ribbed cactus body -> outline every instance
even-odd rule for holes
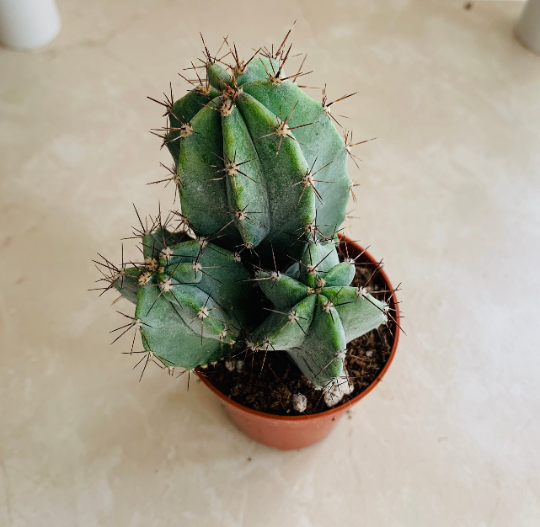
[[[336,251],[336,234],[343,222],[352,185],[345,167],[353,146],[351,133],[343,138],[334,125],[329,106],[347,97],[327,103],[325,90],[322,103],[307,96],[295,82],[302,72],[287,77],[283,69],[292,49],[285,46],[290,31],[278,48],[256,53],[247,63],[240,61],[234,45],[220,60],[211,56],[205,44],[205,80],[201,79],[199,66],[192,65],[199,82],[188,80],[195,88],[175,102],[172,93],[160,104],[166,108],[167,126],[154,132],[162,138],[175,162],[166,181],[175,183],[182,207],[162,223],[161,211],[148,228],[141,222],[134,234],[141,238],[142,261],[117,267],[108,260],[97,262],[109,289],[114,288],[136,305],[135,316],[120,313],[131,321],[117,330],[136,329],[141,335],[146,361],[157,359],[162,366],[191,369],[225,357],[252,351],[284,350],[315,387],[335,386],[342,374],[347,342],[386,322],[388,306],[372,297],[365,288],[350,286],[355,274],[354,260],[341,262]],[[170,232],[167,227],[174,215],[181,220],[183,230]],[[236,64],[225,70],[218,62],[231,53]]]
[[[268,256],[271,246],[280,248],[279,259],[288,254],[301,255],[306,234],[316,221],[320,233],[329,236],[338,229],[344,219],[351,184],[346,169],[347,152],[345,143],[321,103],[309,97],[292,80],[282,80],[283,71],[276,77],[278,61],[257,56],[242,73],[230,74],[217,64],[209,64],[207,71],[210,82],[207,96],[192,91],[175,103],[170,113],[170,129],[166,138],[166,143],[174,159],[179,180],[179,188],[182,210],[194,231],[206,236],[223,236],[220,244],[232,249],[245,247]]]
[[[145,255],[144,264],[125,268],[115,280],[114,286],[125,297],[136,304],[135,318],[140,331],[144,348],[156,355],[163,364],[170,367],[179,366],[190,369],[198,365],[203,365],[227,355],[241,332],[250,331],[260,316],[260,294],[249,279],[251,275],[233,253],[210,243],[204,239],[190,239],[183,233],[177,234],[162,230],[143,236],[143,244]],[[178,243],[166,243],[172,240],[177,241],[179,237],[184,239]]]
[[[299,264],[295,266],[286,274],[269,271],[259,271],[256,276],[263,293],[274,303],[274,309],[270,316],[256,329],[254,343],[255,349],[285,350],[304,374],[315,386],[323,387],[336,378],[342,375],[347,343],[386,322],[386,306],[361,288],[350,286],[355,274],[355,266],[353,261],[340,262],[334,242],[308,244]]]

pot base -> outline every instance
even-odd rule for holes
[[[325,438],[334,428],[349,406],[344,406],[342,411],[333,415],[317,414],[321,416],[316,421],[316,427],[311,421],[301,420],[292,420],[288,418],[281,418],[286,420],[276,420],[276,416],[269,414],[265,416],[246,414],[243,410],[231,405],[225,404],[225,409],[237,427],[253,440],[268,446],[283,450],[290,450],[303,448],[316,443]]]

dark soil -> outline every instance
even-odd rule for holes
[[[247,356],[240,371],[227,369],[225,359],[201,371],[222,393],[239,403],[252,409],[276,415],[303,415],[316,413],[328,410],[322,392],[314,389],[300,371],[287,357],[286,352],[268,350],[267,355],[262,351]],[[354,391],[339,402],[333,408],[340,406],[366,389],[378,376],[390,356],[396,328],[394,323],[390,323],[350,342],[347,346],[347,356],[345,362],[349,377],[354,384]],[[368,290],[375,298],[388,299],[390,294],[376,292],[386,290],[387,286],[378,270],[369,281]],[[369,263],[357,263],[356,280],[353,285],[366,283],[376,268],[373,264]],[[300,414],[292,408],[292,395],[296,393],[303,393],[307,398],[307,410]],[[245,359],[241,355],[236,359]]]

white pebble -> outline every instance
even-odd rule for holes
[[[305,395],[298,393],[299,394],[294,394],[292,398],[292,403],[293,409],[300,413],[306,412],[305,411],[307,407],[307,398]]]
[[[235,361],[225,361],[225,365],[226,369],[232,372],[233,371],[237,368],[236,367]]]
[[[244,360],[237,360],[236,363],[236,370],[239,372],[243,370],[245,364]]]

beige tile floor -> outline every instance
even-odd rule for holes
[[[512,2],[476,3],[467,11],[461,1],[362,1],[184,2],[168,0],[59,0],[65,29],[59,38],[45,49],[25,54],[0,49],[0,525],[8,527],[290,526],[449,527],[531,527],[540,525],[539,277],[540,249],[540,59],[520,47],[511,34],[521,6]],[[172,191],[144,185],[160,177],[159,161],[168,158],[148,129],[162,124],[159,109],[144,97],[160,95],[171,79],[177,94],[186,88],[176,73],[200,53],[199,29],[213,47],[228,33],[243,51],[278,40],[296,17],[296,48],[308,52],[312,86],[328,84],[331,97],[358,90],[359,94],[343,105],[358,138],[379,137],[361,150],[362,172],[351,171],[361,185],[348,232],[386,260],[386,268],[395,282],[403,281],[406,338],[386,379],[325,442],[305,450],[282,453],[253,443],[238,432],[205,387],[168,378],[155,368],[139,384],[126,341],[111,348],[108,332],[121,322],[107,298],[86,292],[97,275],[90,261],[97,251],[119,258],[119,240],[134,222],[131,202],[149,213],[172,204]]]

